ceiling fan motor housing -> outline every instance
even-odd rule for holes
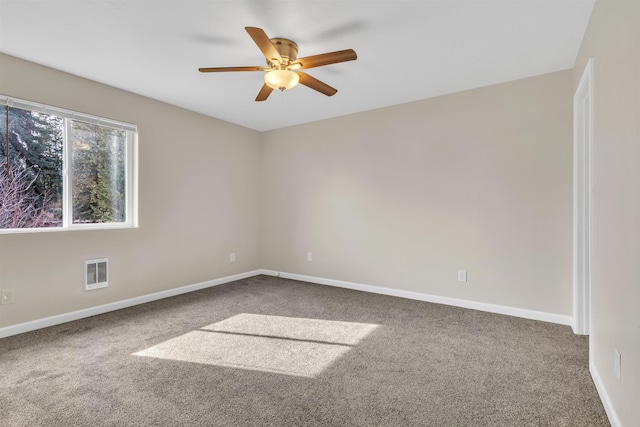
[[[294,42],[288,39],[282,38],[274,38],[270,39],[273,44],[275,48],[281,56],[284,62],[284,63],[279,65],[284,68],[288,68],[292,62],[297,59],[298,49],[298,45]],[[270,66],[274,66],[274,61],[267,60],[267,62]]]

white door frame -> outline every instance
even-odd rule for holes
[[[589,335],[591,330],[591,273],[592,227],[592,158],[593,124],[592,106],[593,94],[593,60],[589,58],[574,97],[574,205],[573,262],[573,330],[575,334]]]

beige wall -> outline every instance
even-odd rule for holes
[[[260,133],[4,55],[0,55],[0,93],[11,96],[137,124],[139,131],[139,228],[135,229],[0,235],[0,288],[15,288],[15,304],[0,306],[0,328],[54,315],[253,270],[259,267],[258,244],[258,173],[260,158]],[[110,288],[89,292],[82,291],[82,261],[97,257],[110,257]],[[237,252],[237,263],[229,264],[229,252]]]
[[[571,315],[572,293],[572,71],[568,70],[542,76],[264,133],[261,183],[261,221],[262,267],[275,270],[566,315]],[[457,269],[468,269],[468,283],[457,282]],[[313,252],[313,262],[306,261],[306,252]]]
[[[566,71],[261,134],[93,82],[7,56],[0,56],[0,93],[133,123],[139,126],[140,229],[0,235],[0,285],[16,289],[16,304],[0,307],[0,327],[261,268],[283,271],[566,315],[571,315],[571,71]],[[81,290],[82,259],[108,256],[111,260],[111,287],[88,293]],[[463,285],[456,280],[457,269],[468,269],[469,282]],[[229,265],[228,253],[237,252],[239,261]],[[314,252],[314,262],[306,262],[307,251]]]
[[[593,58],[594,69],[593,118],[593,190],[592,329],[591,340],[592,368],[601,379],[606,392],[622,426],[638,426],[640,418],[640,266],[640,1],[597,1],[574,69],[574,88],[578,85],[588,59]],[[614,349],[618,349],[622,356],[622,377],[619,382],[614,375]]]

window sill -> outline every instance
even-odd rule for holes
[[[78,226],[64,227],[35,228],[13,229],[0,229],[0,234],[22,234],[41,233],[60,232],[83,231],[109,230],[126,229],[131,229],[138,228],[138,226],[130,223],[119,223],[115,224],[86,224]]]

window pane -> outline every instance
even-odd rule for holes
[[[120,226],[132,226],[128,191],[131,161],[128,157],[132,138],[136,131],[135,125],[128,124],[7,97],[0,95],[0,123],[0,234],[12,229],[65,227],[71,225],[80,226],[84,224],[112,224]]]
[[[72,120],[69,133],[72,163],[71,168],[73,217],[72,224],[99,223],[117,223],[126,221],[126,131],[111,128]]]
[[[11,107],[1,106],[0,111],[0,228],[29,228],[58,227],[62,226],[62,175],[63,119],[59,117]]]

